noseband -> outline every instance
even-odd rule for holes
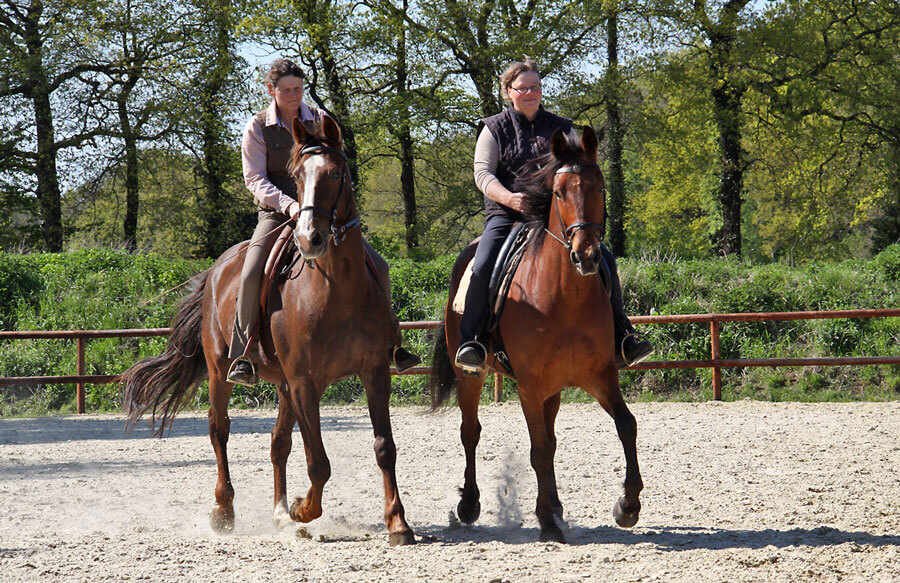
[[[605,214],[604,217],[604,223],[580,222],[573,223],[572,225],[567,225],[563,219],[557,202],[556,208],[559,221],[562,229],[562,233],[564,240],[558,237],[545,227],[545,231],[562,244],[568,251],[572,251],[572,241],[576,233],[580,230],[588,229],[598,231],[598,242],[605,230]],[[599,164],[594,163],[588,164],[572,164],[563,166],[556,171],[555,175],[566,174],[566,173],[579,174],[586,169],[599,168]],[[560,195],[554,189],[554,194],[558,199]]]
[[[348,160],[346,154],[340,149],[322,145],[314,145],[303,148],[298,156],[336,154],[342,159],[343,165],[338,196],[331,212],[317,206],[311,205],[300,207],[300,214],[308,210],[326,217],[329,221],[329,226],[335,246],[339,245],[346,237],[348,232],[354,228],[360,226],[360,219],[358,214],[352,219],[339,226],[337,224],[337,210],[347,182],[347,168]]]

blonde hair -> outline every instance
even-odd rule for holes
[[[540,72],[537,63],[525,55],[524,60],[511,62],[499,78],[500,82],[501,95],[504,100],[510,100],[508,90],[517,77],[523,73],[530,71],[536,74],[540,77]]]

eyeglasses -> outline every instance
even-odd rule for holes
[[[531,86],[515,87],[510,87],[508,88],[521,94],[542,92],[542,87],[539,85],[529,85]]]
[[[290,87],[276,87],[275,90],[280,93],[288,95],[299,95],[303,93],[304,88],[301,84],[300,86]]]

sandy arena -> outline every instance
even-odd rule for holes
[[[332,477],[325,488],[324,516],[312,523],[275,531],[271,521],[273,487],[268,441],[275,411],[234,411],[229,449],[238,524],[232,536],[215,536],[208,525],[216,473],[204,413],[180,415],[169,438],[150,438],[144,426],[125,436],[121,415],[0,420],[0,582],[111,581],[194,582],[499,582],[653,581],[698,582],[900,581],[900,403],[826,404],[741,403],[639,404],[630,407],[638,420],[638,451],[645,486],[641,519],[633,530],[616,528],[611,512],[624,476],[624,458],[612,421],[598,405],[563,405],[558,422],[557,476],[571,544],[540,543],[533,511],[536,490],[523,415],[516,403],[483,407],[479,467],[483,514],[476,526],[459,526],[453,517],[464,466],[456,408],[430,416],[415,408],[394,408],[391,416],[398,448],[398,478],[408,519],[417,536],[418,545],[391,549],[382,521],[382,487],[372,448],[372,430],[364,407],[323,408],[323,434],[332,465]],[[299,433],[296,428],[287,484],[290,495],[303,495],[308,484]]]

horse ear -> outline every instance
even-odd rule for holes
[[[599,143],[598,137],[595,132],[591,127],[586,125],[582,129],[582,135],[581,139],[582,147],[587,157],[596,163]]]
[[[335,120],[329,116],[323,114],[322,128],[325,139],[334,144],[336,148],[342,149],[342,137],[340,128]]]
[[[568,148],[568,141],[567,137],[561,129],[556,129],[551,137],[550,144],[550,149],[553,156],[557,159],[561,158]]]
[[[294,139],[297,144],[304,144],[308,141],[309,137],[309,133],[307,131],[305,126],[298,116],[293,119],[292,131]]]

